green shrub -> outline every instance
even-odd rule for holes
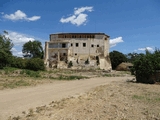
[[[134,65],[132,71],[132,73],[134,73],[136,77],[137,82],[146,83],[152,84],[160,80],[157,79],[156,81],[153,77],[157,70],[160,70],[160,51],[158,50],[157,50],[153,53],[149,53],[151,52],[146,51],[146,54],[141,56],[139,59],[135,60]]]
[[[74,65],[73,64],[71,60],[68,64],[68,68],[70,68]]]
[[[9,67],[4,67],[3,69],[6,75],[7,74],[8,74],[15,71],[16,69],[17,71],[17,68]]]
[[[44,61],[42,59],[38,58],[31,58],[33,59],[28,59],[26,66],[26,69],[28,69],[36,71],[41,70],[45,70]]]
[[[24,59],[16,57],[12,57],[10,64],[11,67],[20,68],[21,69],[25,69],[26,68],[26,64],[28,60],[29,59]]]
[[[10,60],[12,56],[12,55],[6,53],[5,51],[1,50],[0,51],[0,69],[3,69],[3,67],[6,67],[10,65]]]
[[[116,69],[116,68],[120,63],[124,62],[128,61],[127,60],[126,56],[122,53],[118,51],[115,51],[115,50],[109,53],[109,54],[111,62],[112,68],[112,69]]]
[[[87,59],[85,62],[85,64],[89,64],[89,60]]]
[[[17,87],[20,86],[30,86],[30,83],[26,82],[28,81],[22,80],[15,81],[17,80],[13,81],[8,83],[7,82],[3,83],[3,87],[8,88],[12,88],[12,89]]]
[[[63,80],[75,80],[79,79],[77,80],[83,79],[87,78],[86,79],[89,77],[81,76],[77,76],[73,75],[69,76],[63,75],[61,75],[57,77],[50,77],[50,79]]]
[[[24,73],[30,77],[36,77],[34,78],[41,77],[40,73],[39,72],[39,71],[26,70],[24,70]]]

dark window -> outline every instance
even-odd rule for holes
[[[94,47],[93,43],[91,46],[92,47]]]
[[[80,46],[78,45],[80,44],[76,43],[76,47]]]
[[[83,47],[86,47],[86,43],[83,43]]]
[[[71,45],[72,46],[73,46],[72,42]]]
[[[66,53],[63,53],[63,56],[66,56]]]
[[[96,46],[99,47],[99,45]]]
[[[74,54],[77,55],[77,53]]]
[[[62,43],[62,48],[66,48],[66,44],[64,43]]]

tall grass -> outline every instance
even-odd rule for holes
[[[5,82],[2,86],[5,88],[13,88],[11,89],[21,86],[30,86],[30,83],[24,80],[19,80],[19,81]]]
[[[29,76],[27,77],[32,77],[36,78],[41,77],[40,72],[38,71],[27,70],[23,70],[22,73],[22,74],[26,73],[25,74]]]
[[[60,80],[77,80],[89,78],[84,76],[79,76],[71,75],[69,76],[61,75],[57,77],[50,77],[51,79]]]
[[[18,70],[18,68],[10,67],[4,67],[3,69],[5,74],[8,74],[15,71],[16,70]]]

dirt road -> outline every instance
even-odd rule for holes
[[[0,120],[4,120],[8,118],[10,116],[15,116],[21,114],[22,114],[22,112],[27,110],[31,108],[36,108],[37,106],[41,106],[49,103],[52,101],[59,100],[63,98],[65,98],[69,96],[82,94],[97,86],[102,85],[108,84],[114,81],[123,81],[127,79],[131,79],[131,77],[103,77],[101,78],[94,78],[81,80],[69,81],[56,81],[52,83],[48,84],[45,84],[34,87],[24,88],[14,89],[4,90],[0,91]]]

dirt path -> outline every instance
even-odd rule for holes
[[[52,101],[59,100],[61,99],[69,96],[82,94],[93,88],[100,85],[104,85],[110,83],[114,81],[123,81],[127,79],[130,79],[130,77],[105,77],[101,78],[94,78],[82,80],[68,81],[57,81],[53,83],[49,84],[45,84],[34,87],[25,88],[9,90],[4,90],[0,91],[0,120],[4,120],[8,118],[10,116],[15,116],[21,114],[22,112],[27,110],[31,108],[36,108],[37,106],[41,106],[49,103]]]

